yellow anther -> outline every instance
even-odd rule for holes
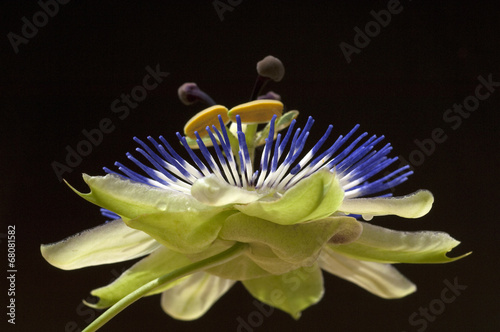
[[[253,124],[266,123],[270,121],[274,115],[281,116],[283,109],[283,105],[280,101],[274,100],[256,100],[236,106],[231,109],[228,114],[231,121],[236,122],[236,116],[239,115],[242,123]]]
[[[213,125],[220,130],[221,128],[220,123],[218,117],[220,115],[224,124],[229,123],[228,109],[226,107],[219,105],[215,105],[198,113],[189,120],[184,127],[184,131],[185,135],[193,139],[196,139],[195,132],[196,130],[201,137],[209,136],[206,130],[207,126],[211,127]]]

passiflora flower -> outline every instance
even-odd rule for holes
[[[201,100],[212,106],[195,115],[185,126],[183,135],[176,133],[185,153],[184,157],[162,137],[143,140],[135,138],[142,161],[127,153],[136,170],[117,162],[117,171],[105,168],[106,176],[82,176],[91,191],[85,194],[72,189],[84,199],[103,208],[103,214],[113,220],[57,243],[41,246],[42,255],[52,265],[67,270],[118,262],[146,256],[109,285],[93,290],[91,294],[99,298],[98,303],[86,303],[93,308],[111,308],[89,326],[88,330],[96,329],[129,304],[144,295],[161,294],[161,307],[172,317],[184,320],[199,319],[235,282],[240,281],[255,298],[298,318],[303,310],[321,300],[324,292],[322,270],[354,283],[383,298],[399,298],[416,291],[416,286],[393,267],[391,263],[445,263],[464,257],[448,258],[445,254],[460,243],[446,233],[429,231],[405,232],[387,229],[367,222],[375,216],[394,215],[405,218],[419,218],[428,213],[433,203],[433,196],[428,190],[421,190],[403,197],[392,197],[387,192],[412,174],[408,166],[386,171],[398,159],[387,157],[392,149],[389,143],[378,148],[384,138],[357,132],[359,125],[336,139],[330,139],[333,126],[329,125],[319,140],[306,149],[314,121],[310,116],[303,128],[296,128],[297,111],[285,112],[277,94],[271,92],[257,98],[267,80],[280,81],[285,71],[280,61],[273,57],[267,57],[256,66],[259,74],[250,102],[229,109],[217,104],[193,83],[184,84],[179,90],[180,99],[187,104]]]

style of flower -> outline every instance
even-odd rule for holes
[[[176,319],[189,320],[200,318],[237,280],[258,300],[284,311],[297,319],[303,310],[319,301],[324,294],[322,270],[352,282],[382,298],[399,298],[416,291],[416,286],[393,267],[391,263],[445,263],[464,257],[448,258],[445,254],[460,243],[443,232],[406,232],[391,230],[368,223],[374,216],[395,215],[405,218],[419,218],[428,213],[433,203],[433,195],[425,189],[403,197],[392,197],[387,191],[405,181],[412,172],[406,166],[381,175],[398,158],[389,158],[390,143],[376,149],[385,137],[356,135],[359,125],[327,144],[332,131],[331,124],[310,150],[304,152],[314,121],[310,116],[303,128],[296,128],[297,111],[283,112],[283,105],[274,92],[257,99],[258,93],[269,79],[280,81],[285,71],[277,58],[267,57],[258,64],[258,78],[251,101],[230,109],[217,104],[193,83],[185,84],[178,93],[185,103],[203,100],[212,106],[194,116],[184,127],[185,136],[176,133],[190,160],[185,160],[162,136],[157,139],[149,137],[147,142],[135,138],[142,161],[130,154],[126,155],[142,172],[137,172],[118,162],[116,172],[105,167],[106,176],[82,176],[92,191],[86,194],[73,190],[86,200],[103,208],[103,214],[113,220],[57,243],[41,246],[42,255],[52,265],[67,270],[128,260],[145,256],[111,284],[91,291],[100,301],[89,306],[96,308],[127,305],[144,295],[162,294],[161,305],[165,312]],[[99,328],[109,316],[91,328]],[[256,148],[260,146],[262,150],[258,158]],[[254,169],[255,158],[259,166]]]

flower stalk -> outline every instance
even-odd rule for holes
[[[164,286],[181,278],[228,262],[241,255],[247,250],[248,244],[236,242],[232,247],[216,255],[183,267],[155,279],[140,287],[120,300],[102,314],[83,330],[83,332],[93,332],[97,330],[130,305],[155,289]]]

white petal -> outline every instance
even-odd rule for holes
[[[226,182],[221,180],[214,175],[212,175],[196,180],[191,188],[191,194],[200,202],[212,206],[220,206],[237,203],[242,204],[247,204],[255,201],[264,196],[266,194],[260,194],[255,191],[251,191],[235,186],[231,185]]]
[[[202,316],[235,282],[234,280],[225,279],[203,272],[198,272],[185,278],[181,283],[169,289],[162,293],[161,304],[163,310],[175,319],[184,320],[194,320]]]
[[[432,206],[434,199],[432,193],[426,190],[421,190],[412,194],[401,197],[386,197],[345,199],[338,210],[350,214],[358,214],[368,216],[393,215],[397,215],[406,218],[418,218],[423,216],[429,212]]]
[[[416,291],[416,286],[399,272],[391,264],[386,264],[355,260],[334,252],[325,246],[319,258],[321,268],[337,276],[353,283],[380,297],[389,299],[403,297]]]
[[[70,270],[90,266],[119,262],[132,259],[146,255],[158,248],[161,245],[145,233],[131,228],[127,226],[119,219],[107,223],[74,235],[59,242],[41,246],[41,252],[43,257],[52,265],[65,270]]]

